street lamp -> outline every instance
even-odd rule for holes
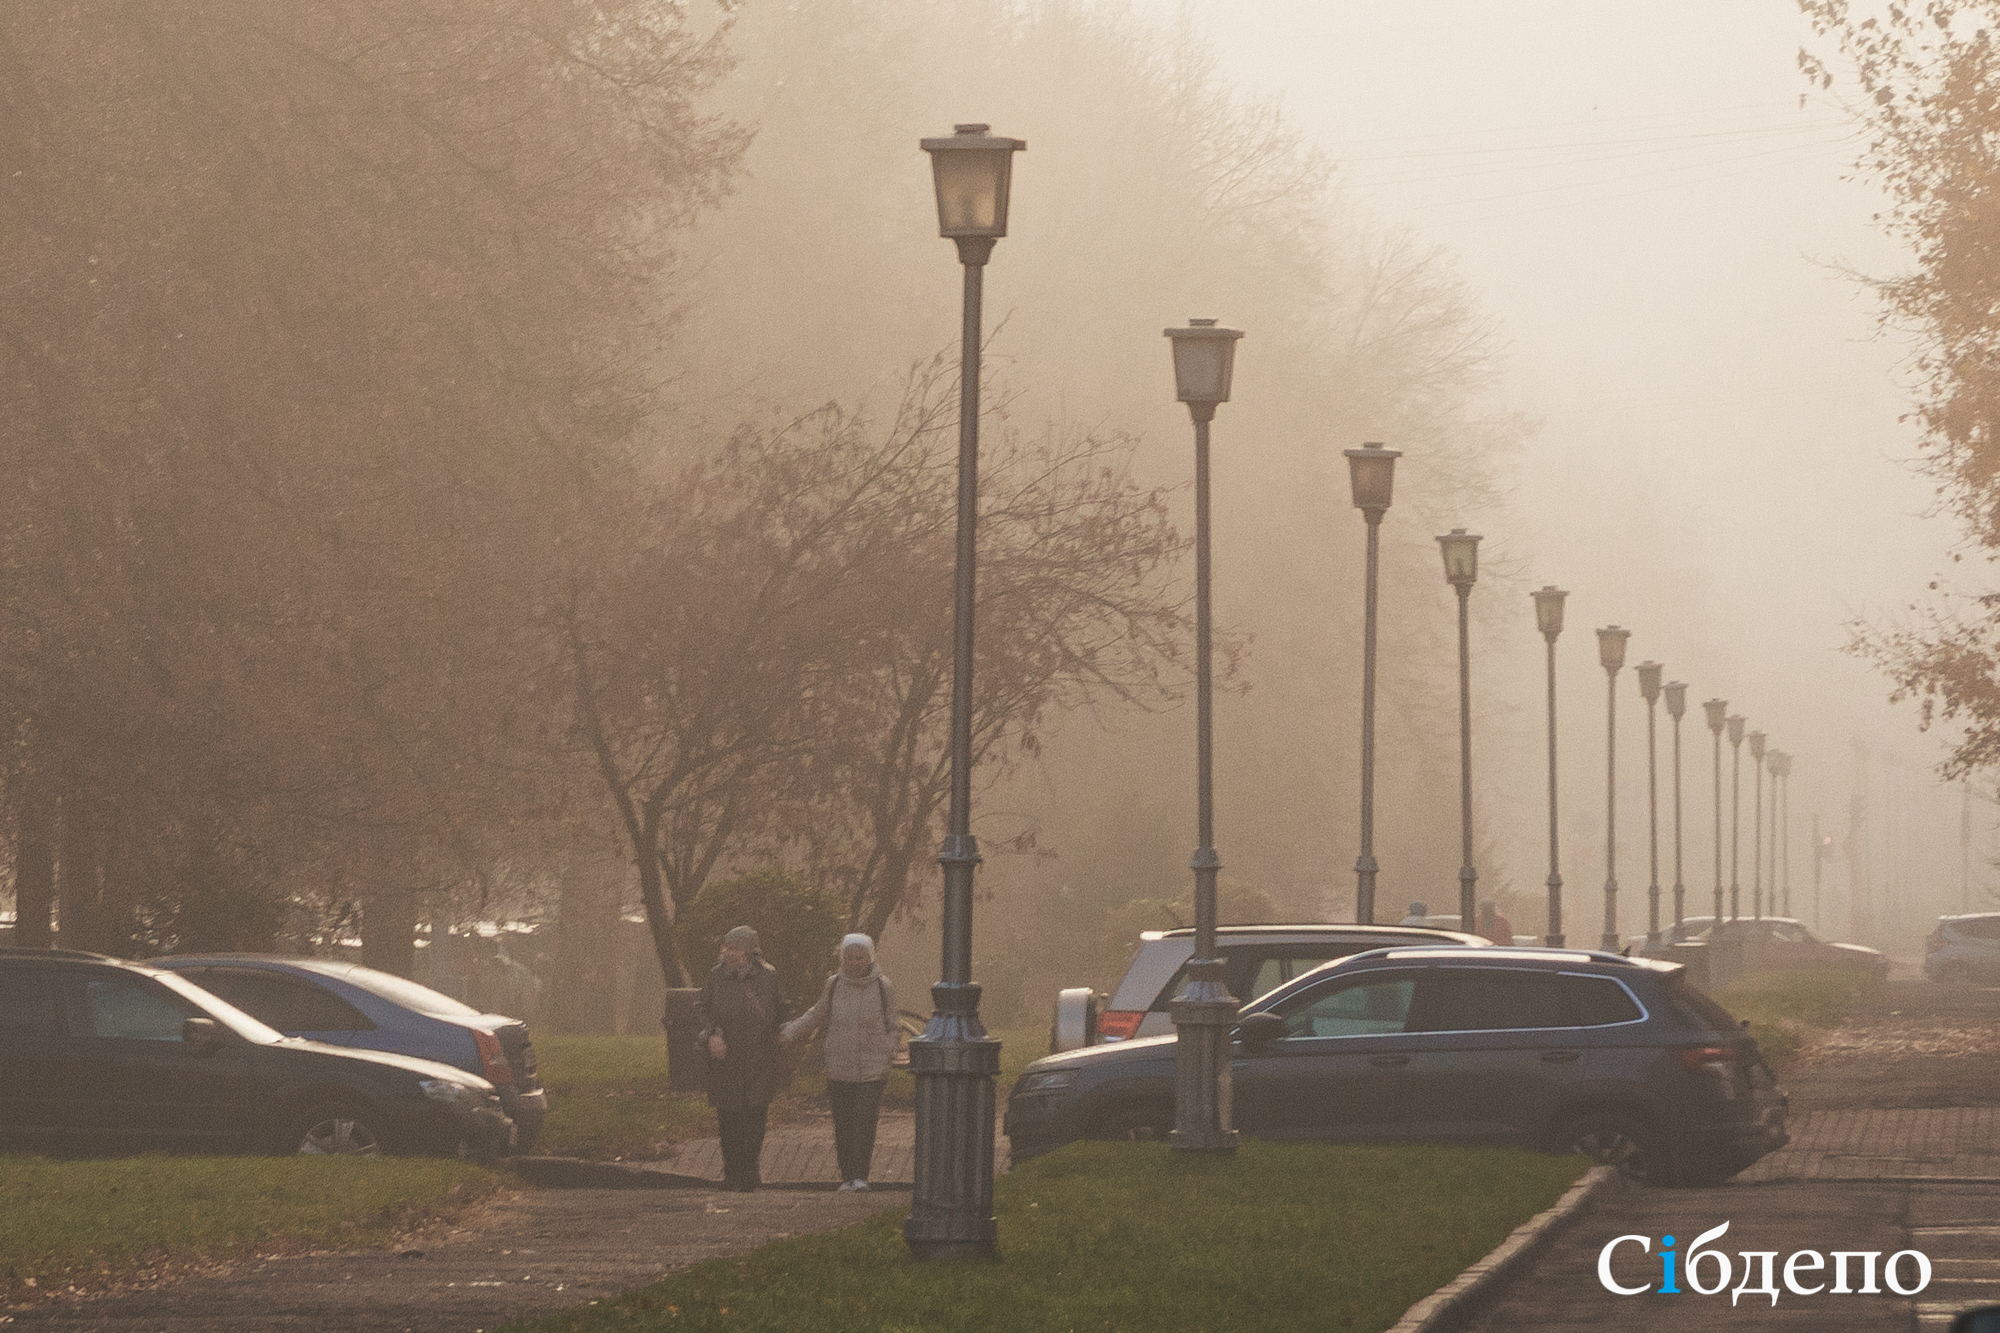
[[[1732,752],[1729,920],[1740,920],[1740,881],[1739,877],[1740,855],[1740,770],[1741,748],[1746,720],[1742,715],[1732,715],[1726,720]]]
[[[922,1035],[910,1043],[916,1094],[913,1208],[904,1226],[905,1243],[916,1258],[991,1257],[996,1253],[997,1229],[992,1210],[995,1096],[1001,1044],[986,1033],[977,1010],[981,988],[970,980],[974,870],[981,859],[970,826],[971,720],[974,630],[982,276],[995,242],[1006,234],[1012,155],[1026,147],[1023,141],[989,135],[985,124],[961,124],[950,137],[923,139],[920,146],[931,156],[941,236],[955,240],[963,272],[960,404],[948,830],[938,857],[943,869],[942,976],[932,990],[935,1010]]]
[[[1617,885],[1615,875],[1615,679],[1623,664],[1626,644],[1631,632],[1614,625],[1597,629],[1601,664],[1607,672],[1607,817],[1606,844],[1607,866],[1604,920],[1600,948],[1613,952],[1620,948],[1617,924]]]
[[[1726,721],[1727,701],[1720,699],[1712,699],[1703,703],[1708,726],[1712,733],[1714,750],[1714,856],[1715,872],[1712,926],[1719,926],[1723,920],[1722,835],[1722,813],[1720,779],[1720,744]]]
[[[1649,660],[1636,668],[1640,692],[1648,706],[1649,881],[1647,948],[1656,948],[1660,943],[1659,920],[1659,896],[1656,739],[1656,712],[1662,684],[1663,664]]]
[[[1685,886],[1683,882],[1681,720],[1686,710],[1686,682],[1669,682],[1664,687],[1668,712],[1673,722],[1674,848],[1674,940],[1683,939]]]
[[[1773,778],[1773,837],[1771,890],[1774,906],[1779,902],[1780,886],[1779,872],[1781,859],[1783,866],[1782,909],[1773,915],[1792,916],[1789,889],[1789,811],[1790,777],[1792,758],[1791,753],[1772,750],[1767,753],[1767,763]],[[1779,797],[1782,790],[1782,805]]]
[[[1753,824],[1753,916],[1757,919],[1764,917],[1762,877],[1763,853],[1762,824],[1763,762],[1767,738],[1761,731],[1748,732],[1747,738],[1753,763],[1753,808],[1755,813]]]
[[[1361,448],[1342,451],[1349,462],[1353,504],[1363,511],[1367,526],[1365,591],[1363,687],[1361,740],[1360,851],[1357,860],[1357,923],[1372,924],[1374,917],[1376,879],[1379,867],[1373,854],[1373,784],[1376,638],[1378,591],[1379,526],[1391,502],[1394,464],[1401,451],[1385,449],[1381,443],[1367,443]]]
[[[1547,709],[1549,800],[1549,859],[1547,929],[1545,943],[1552,947],[1563,947],[1564,941],[1561,895],[1562,883],[1558,863],[1556,703],[1555,643],[1563,628],[1564,601],[1568,593],[1551,584],[1533,593],[1538,628],[1545,639],[1547,654]]]
[[[1468,616],[1469,596],[1477,577],[1479,535],[1456,527],[1449,534],[1438,536],[1447,580],[1456,591],[1458,604],[1459,673],[1461,737],[1461,797],[1462,861],[1460,873],[1460,929],[1470,931],[1476,915],[1475,887],[1477,875],[1473,865],[1473,843]]]
[[[1209,448],[1211,422],[1218,404],[1229,400],[1235,345],[1243,332],[1218,326],[1215,319],[1191,319],[1188,327],[1164,330],[1171,344],[1179,400],[1187,404],[1195,427],[1197,671],[1197,845],[1190,862],[1195,878],[1195,948],[1182,992],[1171,1003],[1176,1031],[1176,1123],[1170,1142],[1186,1151],[1230,1152],[1237,1136],[1230,1124],[1228,1035],[1239,1005],[1228,989],[1224,964],[1216,955],[1217,876],[1220,865],[1213,834]]]

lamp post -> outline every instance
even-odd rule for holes
[[[1357,923],[1370,924],[1374,921],[1376,876],[1379,868],[1373,853],[1373,785],[1376,637],[1378,592],[1379,526],[1391,502],[1394,464],[1401,452],[1387,449],[1379,443],[1367,443],[1361,448],[1342,451],[1349,461],[1353,504],[1363,511],[1367,526],[1365,583],[1363,688],[1361,737],[1360,850],[1357,860]]]
[[[970,830],[971,715],[973,671],[982,276],[995,242],[1006,234],[1012,155],[1027,146],[1021,140],[992,136],[984,124],[961,124],[950,137],[923,139],[920,146],[931,156],[941,236],[955,241],[963,271],[961,366],[954,611],[954,670],[951,719],[948,830],[938,857],[943,869],[942,976],[932,990],[935,1010],[922,1035],[910,1043],[916,1094],[913,1208],[904,1226],[906,1244],[917,1259],[994,1256],[998,1231],[992,1211],[995,1090],[1001,1044],[987,1035],[977,1011],[981,988],[970,980],[974,870],[981,858]]]
[[[1773,917],[1790,917],[1792,913],[1792,755],[1786,751],[1772,751],[1764,761],[1770,765],[1770,902],[1778,906],[1778,863],[1784,863],[1784,906]],[[1780,802],[1780,793],[1784,793],[1784,801]]]
[[[1478,534],[1470,534],[1463,528],[1454,528],[1449,534],[1438,536],[1447,580],[1458,594],[1459,680],[1461,736],[1461,787],[1462,865],[1459,873],[1461,930],[1469,930],[1476,917],[1476,871],[1473,865],[1472,785],[1469,675],[1469,596],[1477,577]]]
[[[1740,856],[1740,759],[1746,719],[1741,715],[1732,715],[1726,720],[1732,751],[1729,920],[1740,919],[1740,881],[1739,876]]]
[[[1667,709],[1673,722],[1674,852],[1674,937],[1678,942],[1683,936],[1685,887],[1683,881],[1683,849],[1681,720],[1686,710],[1686,682],[1669,682],[1664,687]]]
[[[1606,843],[1607,871],[1603,930],[1600,942],[1601,949],[1615,952],[1619,947],[1617,920],[1617,886],[1615,873],[1615,678],[1623,664],[1626,642],[1631,632],[1614,625],[1597,629],[1601,664],[1607,672],[1607,816]]]
[[[1664,667],[1659,662],[1647,661],[1636,668],[1640,693],[1647,704],[1649,827],[1649,871],[1647,948],[1656,948],[1660,942],[1659,917],[1659,876],[1656,743],[1656,717]]]
[[[1216,957],[1216,884],[1220,861],[1214,845],[1212,767],[1211,603],[1209,431],[1218,403],[1229,401],[1235,344],[1243,332],[1218,326],[1215,319],[1191,319],[1188,327],[1164,330],[1172,345],[1178,399],[1187,404],[1195,428],[1197,671],[1197,844],[1190,861],[1195,880],[1195,949],[1181,993],[1171,1003],[1176,1031],[1176,1125],[1170,1138],[1175,1149],[1227,1153],[1235,1148],[1236,1135],[1230,1123],[1228,1034],[1239,1004],[1229,992],[1223,962]]]
[[[1753,763],[1753,914],[1756,919],[1763,918],[1763,829],[1762,818],[1763,762],[1767,737],[1760,731],[1748,732],[1747,739]]]
[[[1727,702],[1721,699],[1712,699],[1703,703],[1706,720],[1713,737],[1714,811],[1714,862],[1715,870],[1712,927],[1719,926],[1723,919],[1722,836],[1722,813],[1720,779],[1720,744],[1726,722]]]
[[[1562,947],[1565,942],[1563,927],[1561,894],[1562,884],[1558,860],[1556,708],[1555,644],[1563,628],[1564,601],[1568,593],[1551,584],[1533,593],[1538,628],[1545,640],[1547,653],[1547,701],[1549,820],[1549,858],[1547,928],[1545,943],[1552,947]]]

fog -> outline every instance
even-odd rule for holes
[[[1601,924],[1605,864],[1605,682],[1590,629],[1615,622],[1633,630],[1617,694],[1619,922],[1627,934],[1647,924],[1646,720],[1632,665],[1655,659],[1690,687],[1683,739],[1683,873],[1690,914],[1709,912],[1715,877],[1711,744],[1698,701],[1719,696],[1793,759],[1782,870],[1796,915],[1910,958],[1936,912],[1992,905],[1993,805],[1940,784],[1934,771],[1951,737],[1919,732],[1914,708],[1890,706],[1886,679],[1846,651],[1856,622],[1896,624],[1949,561],[1956,534],[1913,471],[1903,342],[1877,329],[1875,304],[1854,275],[1895,273],[1906,259],[1870,222],[1884,200],[1854,174],[1855,128],[1829,93],[1804,100],[1794,54],[1813,38],[1791,4],[1699,4],[1652,10],[1575,3],[1327,5],[1269,0],[1162,0],[1141,11],[1213,42],[1221,78],[1281,111],[1329,156],[1342,221],[1439,245],[1506,347],[1488,408],[1532,419],[1523,447],[1500,460],[1501,500],[1483,512],[1418,497],[1422,445],[1391,439],[1410,454],[1384,532],[1417,568],[1430,535],[1461,523],[1485,534],[1473,640],[1475,785],[1482,892],[1504,889],[1518,931],[1540,931],[1547,860],[1541,651],[1527,590],[1551,582],[1572,591],[1558,655],[1561,843],[1568,939],[1593,944]],[[1244,669],[1254,695],[1219,706],[1219,842],[1225,864],[1284,904],[1352,908],[1357,694],[1350,651],[1306,689],[1318,698],[1291,736],[1323,779],[1324,809],[1261,762],[1274,740],[1245,715],[1255,694],[1302,667],[1261,634]],[[1448,730],[1418,774],[1389,746],[1380,911],[1417,896],[1452,911],[1455,759]],[[1383,709],[1449,729],[1449,595],[1440,578],[1384,597],[1384,621],[1427,620],[1421,702],[1384,688]],[[1350,637],[1359,588],[1353,511],[1340,512],[1341,478],[1323,469],[1299,484],[1334,491],[1321,540],[1332,603],[1265,608],[1268,615],[1332,620]],[[1248,431],[1264,351],[1240,294],[1212,285],[1200,310],[1243,325],[1237,400],[1219,416],[1218,439]],[[1224,519],[1217,527],[1219,615],[1244,619],[1263,579],[1231,577],[1274,556]],[[1673,884],[1670,721],[1658,714],[1662,887]],[[1744,754],[1738,878],[1749,910],[1755,800]],[[1015,230],[1029,248],[1044,161],[1022,164]],[[1329,419],[1303,447],[1308,456],[1359,443]],[[1012,134],[1005,95],[978,102],[978,114]],[[1059,861],[986,874],[1064,879]],[[1810,834],[1829,837],[1817,904]],[[1858,877],[1880,906],[1874,922],[1849,899]],[[1028,263],[1007,241],[993,272]],[[1722,745],[1725,849],[1731,762]],[[1189,821],[1163,815],[1161,839]]]
[[[937,231],[924,138],[973,121],[1019,139],[1010,230],[985,272],[988,528],[981,680],[1054,673],[993,725],[972,812],[983,848],[973,967],[998,1022],[1038,1022],[1056,985],[1113,982],[1138,930],[1186,920],[1195,821],[1190,562],[1154,520],[1192,535],[1192,435],[1161,331],[1200,316],[1242,329],[1233,395],[1214,421],[1217,831],[1224,920],[1354,917],[1364,529],[1340,451],[1374,440],[1403,451],[1383,535],[1375,916],[1456,910],[1460,843],[1455,608],[1434,537],[1461,526],[1484,535],[1471,621],[1476,872],[1522,934],[1543,932],[1548,866],[1543,650],[1528,594],[1546,583],[1571,592],[1557,655],[1561,872],[1569,943],[1596,944],[1610,874],[1624,936],[1648,920],[1647,718],[1634,667],[1651,659],[1687,686],[1681,851],[1689,914],[1710,910],[1717,843],[1704,700],[1719,697],[1793,759],[1779,864],[1795,916],[1910,959],[1935,914],[1993,903],[1993,793],[1938,781],[1950,733],[1925,733],[1851,641],[1916,614],[1958,540],[1913,468],[1908,353],[1859,277],[1899,270],[1840,90],[1808,95],[1795,55],[1814,40],[1790,3],[1711,0],[1652,11],[1540,0],[1383,6],[1298,0],[774,0],[645,11],[615,38],[574,7],[510,0],[502,8],[574,28],[575,47],[527,40],[472,0],[423,0],[451,22],[399,27],[362,5],[315,26],[261,0],[230,0],[155,32],[98,31],[77,15],[24,16],[15,95],[35,110],[0,218],[28,255],[6,410],[4,713],[19,900],[60,907],[62,941],[114,951],[394,940],[377,961],[408,970],[414,933],[512,917],[561,936],[569,992],[641,992],[632,960],[589,972],[624,917],[629,954],[707,963],[671,923],[714,878],[781,865],[886,921],[884,962],[911,997],[937,974],[937,873],[922,852],[905,897],[876,867],[942,831],[921,800],[892,832],[859,798],[893,704],[923,701],[949,596],[936,471],[959,329],[960,265]],[[1749,909],[1777,818],[1744,753],[1736,879]],[[1615,690],[1616,863],[1607,867],[1606,683],[1592,629],[1632,631]],[[1109,595],[1051,630],[1030,596],[1039,562]],[[1657,719],[1661,887],[1673,886],[1672,722]],[[845,508],[827,498],[877,465],[903,488]],[[601,40],[628,77],[566,82]],[[941,753],[933,699],[910,763]],[[183,82],[231,114],[184,116]],[[296,73],[301,50],[360,79]],[[238,48],[252,19],[292,35]]]

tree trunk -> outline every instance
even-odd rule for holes
[[[50,839],[46,809],[37,790],[37,780],[30,775],[18,806],[16,834],[16,924],[12,942],[18,947],[47,949],[53,946],[51,915],[55,896],[55,865]]]
[[[407,978],[413,978],[415,955],[414,935],[419,913],[418,895],[412,891],[398,893],[380,893],[365,899],[362,913],[363,961],[364,965]]]
[[[104,944],[100,913],[100,871],[93,818],[87,798],[70,792],[62,800],[61,832],[55,881],[59,900],[59,944],[65,949],[100,951]]]

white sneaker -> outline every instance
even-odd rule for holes
[[[869,1192],[870,1186],[866,1180],[857,1179],[849,1183],[846,1187],[850,1190],[856,1192]]]
[[[837,1192],[853,1192],[857,1187],[856,1182],[849,1181],[841,1183],[837,1188]]]

